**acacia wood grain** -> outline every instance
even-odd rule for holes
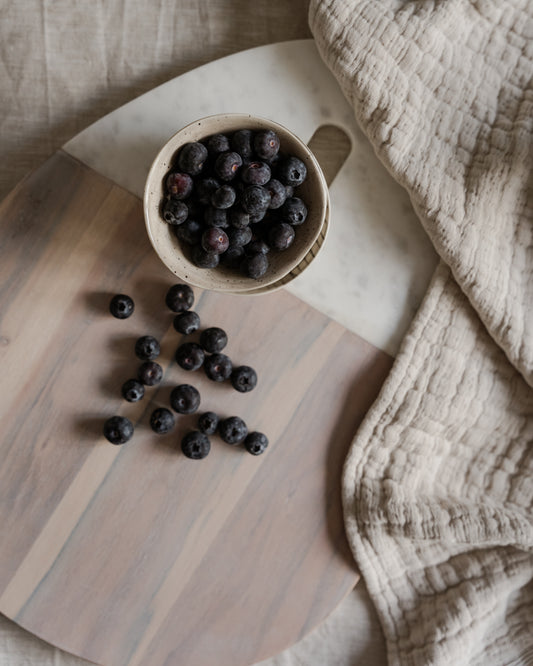
[[[340,495],[340,470],[355,430],[377,394],[391,366],[391,358],[285,291],[251,298],[196,291],[195,308],[204,326],[220,325],[229,333],[227,352],[235,363],[255,366],[260,383],[250,394],[239,394],[229,386],[209,382],[201,372],[186,373],[172,359],[180,340],[164,302],[165,290],[176,281],[157,258],[148,241],[139,200],[60,151],[26,179],[0,206],[0,356],[3,372],[0,407],[0,611],[34,633],[61,648],[105,666],[162,665],[242,666],[266,658],[298,640],[333,610],[358,579],[344,533]],[[152,434],[147,423],[154,407],[168,405],[170,389],[178,383],[194,383],[202,394],[201,412],[210,408],[224,416],[237,415],[269,437],[271,444],[263,456],[252,456],[213,437],[211,454],[203,461],[188,461],[179,450],[180,436],[195,424],[196,416],[178,417],[175,431],[163,437]],[[120,400],[120,385],[137,371],[133,341],[145,333],[161,339],[164,380],[137,405]],[[116,413],[127,415],[135,423],[135,438],[121,448],[110,445],[101,434],[103,420]],[[133,317],[119,322],[106,310],[112,294],[129,293],[137,302]]]

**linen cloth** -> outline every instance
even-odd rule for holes
[[[38,167],[46,158],[89,124],[141,94],[191,69],[226,55],[264,44],[310,37],[307,0],[255,0],[254,4],[246,0],[156,0],[148,3],[143,0],[110,0],[90,2],[83,0],[0,0],[0,199],[4,197],[30,170]],[[386,661],[384,641],[379,621],[363,584],[359,585],[319,627],[297,644],[261,664],[265,666],[354,666],[360,663],[372,666],[382,666]],[[90,663],[66,653],[40,640],[0,614],[0,666],[81,666]]]
[[[423,303],[405,339],[390,376],[353,442],[344,470],[343,497],[348,537],[384,629],[390,664],[533,664],[533,389],[533,5],[527,0],[488,1],[312,0],[309,23],[322,56],[336,76],[380,159],[406,190],[441,259]]]

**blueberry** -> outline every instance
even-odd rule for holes
[[[165,302],[168,308],[174,312],[182,312],[190,309],[194,302],[194,293],[191,287],[186,284],[175,284],[168,289],[165,299]]]
[[[229,219],[230,225],[236,228],[243,228],[249,225],[250,221],[250,215],[245,211],[241,208],[232,208],[229,212]]]
[[[203,232],[201,243],[204,250],[211,253],[220,254],[226,251],[229,245],[229,237],[223,229],[216,227],[210,227]]]
[[[253,152],[253,134],[251,130],[247,129],[241,129],[243,130],[238,130],[230,137],[230,143],[232,150],[240,154],[243,160],[247,161],[251,159]]]
[[[145,392],[144,385],[139,381],[135,379],[129,379],[122,385],[121,390],[122,397],[129,402],[136,402],[140,400],[144,397]]]
[[[158,434],[165,434],[171,431],[175,423],[174,415],[166,408],[157,408],[152,413],[150,419],[150,426],[153,431]]]
[[[267,447],[269,442],[267,437],[262,433],[255,431],[250,433],[245,437],[244,441],[244,445],[247,451],[253,455],[259,455],[263,453]]]
[[[181,368],[188,371],[194,371],[200,368],[204,362],[205,354],[201,346],[194,342],[186,342],[179,346],[175,353],[175,357],[176,361]]]
[[[268,239],[271,247],[277,250],[285,250],[293,243],[295,236],[295,231],[293,226],[284,222],[280,222],[272,226],[269,232]]]
[[[244,251],[243,247],[238,246],[230,245],[226,251],[220,257],[220,263],[221,263],[228,268],[237,269],[240,265],[244,255]]]
[[[205,329],[204,329],[200,335],[200,344],[205,351],[209,353],[214,353],[221,352],[226,347],[228,340],[226,332],[222,329],[218,327],[210,327]]]
[[[269,206],[271,201],[271,196],[267,189],[261,186],[252,185],[246,188],[243,193],[241,199],[241,204],[244,210],[251,215],[254,215],[265,212]]]
[[[253,143],[255,152],[261,159],[270,160],[278,153],[280,146],[280,141],[278,136],[273,130],[261,130],[255,134]]]
[[[283,221],[296,226],[301,224],[306,220],[307,214],[307,207],[301,199],[297,197],[291,197],[286,200],[281,209],[281,216]]]
[[[109,442],[116,445],[123,444],[130,440],[133,435],[134,430],[132,422],[128,418],[121,416],[113,416],[106,420],[103,427],[103,434]]]
[[[204,370],[207,377],[211,380],[216,382],[220,382],[224,381],[230,377],[232,370],[232,363],[227,355],[220,353],[214,353],[205,357],[204,366]]]
[[[117,294],[111,299],[109,307],[110,313],[115,317],[119,319],[125,319],[130,317],[134,310],[134,302],[130,296],[123,294]]]
[[[170,404],[173,410],[181,414],[191,414],[197,411],[200,404],[200,395],[197,389],[191,385],[185,384],[176,386],[171,392],[170,397]]]
[[[173,324],[176,331],[184,335],[189,335],[196,331],[200,326],[200,317],[195,311],[186,311],[185,312],[179,313],[174,317]]]
[[[198,427],[201,432],[207,435],[211,435],[215,434],[218,426],[219,420],[218,416],[215,412],[209,411],[200,415],[198,422]]]
[[[245,253],[249,256],[259,253],[263,254],[267,254],[270,250],[270,246],[263,240],[258,238],[254,239],[247,244],[244,249]]]
[[[241,178],[244,183],[251,185],[264,185],[269,182],[271,175],[271,169],[265,162],[255,161],[244,166],[241,172]]]
[[[190,175],[186,173],[172,172],[167,176],[166,183],[166,190],[169,195],[178,200],[186,199],[191,194],[193,187],[193,181]]]
[[[170,197],[165,203],[163,209],[163,218],[169,225],[181,225],[187,218],[189,214],[188,206],[182,201]]]
[[[241,229],[232,227],[228,229],[227,234],[229,240],[229,244],[234,247],[242,247],[246,245],[251,241],[252,237],[252,231],[250,227],[246,227]]]
[[[137,339],[134,349],[136,355],[139,359],[144,361],[153,360],[159,356],[160,352],[160,345],[156,338],[148,334]]]
[[[216,208],[221,209],[227,209],[231,207],[235,203],[236,199],[236,192],[234,188],[227,184],[220,187],[212,193],[210,201],[212,205]]]
[[[181,447],[182,451],[186,457],[196,460],[205,458],[209,454],[211,446],[207,435],[199,431],[191,431],[184,436],[181,442]]]
[[[277,168],[277,174],[280,181],[285,185],[296,187],[303,183],[307,175],[307,170],[305,164],[300,159],[293,156],[289,156],[281,161]]]
[[[139,366],[138,373],[138,378],[144,385],[153,386],[159,383],[163,376],[163,369],[156,361],[146,361]]]
[[[250,224],[256,224],[264,220],[267,214],[267,209],[258,212],[254,214],[250,215]]]
[[[278,179],[272,179],[266,183],[265,187],[271,195],[271,200],[269,208],[273,209],[277,209],[281,207],[284,203],[287,197],[287,189]]]
[[[192,176],[198,175],[202,170],[208,155],[207,148],[199,142],[192,142],[183,145],[178,156],[178,166],[182,172],[184,172]]]
[[[176,235],[178,239],[192,246],[200,240],[203,229],[201,224],[195,219],[188,219],[176,228]]]
[[[254,389],[257,383],[257,375],[254,369],[249,366],[244,365],[233,369],[231,376],[231,384],[236,390],[243,393],[248,392]]]
[[[241,266],[242,272],[248,277],[255,279],[262,277],[267,271],[269,264],[266,254],[258,252],[247,257],[243,260]]]
[[[210,227],[218,227],[222,229],[228,228],[229,224],[227,216],[227,211],[223,209],[219,209],[215,207],[211,206],[206,206],[204,213],[204,220],[206,225]]]
[[[229,181],[233,179],[242,165],[242,159],[240,155],[233,151],[229,151],[221,154],[216,159],[214,168],[217,176],[224,181]]]
[[[234,416],[225,419],[219,422],[218,429],[219,434],[226,443],[233,444],[238,444],[244,440],[248,433],[247,427],[244,421],[240,417]]]
[[[195,196],[198,202],[204,205],[209,205],[212,193],[219,188],[221,184],[220,181],[215,178],[211,177],[207,177],[197,181],[195,185]]]
[[[192,254],[191,258],[194,264],[200,268],[210,269],[215,268],[218,266],[220,260],[220,256],[218,253],[206,251],[202,246],[203,245],[198,244],[193,247]]]
[[[207,146],[209,153],[216,154],[229,151],[230,149],[230,145],[228,137],[220,132],[209,137],[207,141]]]

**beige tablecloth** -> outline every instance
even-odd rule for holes
[[[237,51],[279,41],[311,37],[307,20],[307,0],[257,0],[252,3],[245,0],[156,0],[150,3],[139,0],[106,0],[100,3],[81,0],[0,0],[0,198],[4,197],[28,171],[36,167],[71,137],[102,116],[150,89],[192,68]],[[270,666],[354,666],[358,664],[381,666],[386,662],[383,636],[377,617],[363,585],[359,585],[324,624],[297,645],[264,664]],[[0,615],[0,666],[79,666],[87,662],[66,654],[35,638]]]

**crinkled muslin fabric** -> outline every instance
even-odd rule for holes
[[[418,216],[440,256],[440,263],[381,393],[355,437],[344,468],[343,498],[348,539],[384,628],[390,664],[533,664],[533,306],[533,4],[528,0],[359,0],[311,1],[310,26],[324,60],[336,76],[360,124],[389,172],[407,189]]]

